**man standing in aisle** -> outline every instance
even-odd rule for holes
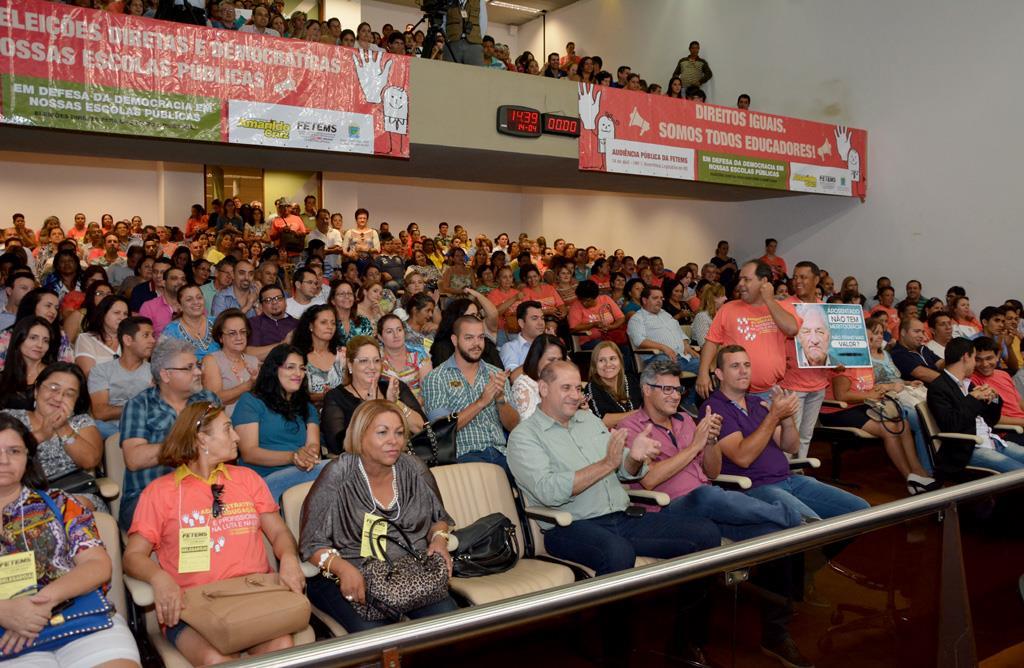
[[[753,366],[750,382],[750,392],[766,399],[770,390],[782,380],[786,371],[786,338],[798,335],[799,323],[788,304],[784,305],[774,299],[774,289],[770,280],[773,271],[768,265],[758,259],[746,263],[741,267],[738,288],[740,299],[728,302],[721,307],[716,314],[702,348],[696,388],[701,397],[709,397],[712,388],[711,374],[720,346],[742,345],[749,353]]]
[[[833,371],[827,368],[799,368],[794,338],[788,336],[785,341],[786,361],[785,374],[780,383],[782,388],[791,392],[797,397],[798,409],[794,416],[800,439],[799,458],[807,456],[817,418]],[[794,295],[783,301],[790,304],[807,303],[819,303],[816,290],[820,279],[820,268],[812,261],[801,261],[795,265],[793,276]],[[801,323],[801,332],[815,323]],[[824,351],[827,355],[828,350],[827,345]]]
[[[672,75],[681,79],[684,91],[688,86],[702,86],[712,78],[713,74],[707,61],[699,56],[700,44],[696,40],[689,43],[689,55],[680,59]]]

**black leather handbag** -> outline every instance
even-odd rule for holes
[[[408,447],[409,452],[415,455],[429,467],[456,464],[456,440],[458,417],[458,413],[453,413],[448,416],[434,421],[425,423],[424,429],[410,440]]]
[[[453,562],[453,574],[457,577],[475,577],[505,572],[513,567],[519,558],[515,527],[511,520],[502,513],[492,513],[453,533],[458,539],[458,546],[452,554]]]

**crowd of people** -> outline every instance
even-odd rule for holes
[[[646,79],[626,64],[605,71],[602,56],[577,54],[575,42],[567,42],[564,54],[549,53],[540,60],[528,49],[513,59],[509,45],[496,42],[487,32],[486,11],[481,0],[463,3],[466,7],[447,11],[443,21],[443,30],[436,32],[428,45],[428,32],[411,23],[400,28],[386,22],[376,31],[369,22],[361,22],[355,29],[345,28],[337,18],[319,20],[298,9],[286,16],[284,0],[261,2],[250,0],[206,0],[201,6],[186,0],[69,0],[67,4],[150,18],[164,19],[226,30],[231,30],[428,59],[452,61],[502,70],[704,102],[708,98],[702,87],[714,76],[708,61],[700,55],[700,42],[690,41],[687,55],[681,58],[664,85]],[[736,108],[749,109],[751,101],[750,94],[744,93],[737,98]]]
[[[890,279],[881,277],[870,299],[851,275],[840,282],[810,260],[788,265],[769,238],[762,257],[739,263],[723,240],[709,261],[667,269],[664,259],[504,232],[493,239],[444,222],[428,235],[414,222],[396,231],[360,207],[350,228],[311,195],[300,204],[280,197],[271,216],[259,202],[219,201],[193,207],[182,228],[147,225],[139,216],[117,221],[106,212],[94,223],[78,212],[67,227],[54,215],[35,228],[18,212],[2,235],[0,311],[0,486],[8,529],[24,514],[47,516],[46,496],[64,515],[70,543],[36,559],[47,566],[39,596],[0,603],[0,624],[15,636],[0,652],[31,641],[39,612],[110,574],[98,555],[92,512],[109,511],[91,472],[103,461],[104,439],[117,434],[126,468],[118,519],[127,536],[125,571],[152,584],[166,637],[196,665],[229,659],[180,619],[182,588],[269,569],[262,536],[270,541],[284,582],[352,631],[376,625],[359,615],[362,514],[367,510],[399,522],[422,548],[451,563],[444,540],[451,523],[422,463],[406,451],[407,440],[436,419],[457,415],[456,461],[499,464],[531,504],[557,507],[574,515],[571,526],[546,528],[547,552],[605,574],[632,566],[636,556],[670,557],[865,508],[863,498],[790,471],[789,458],[808,454],[816,425],[859,427],[877,436],[910,495],[930,491],[968,464],[1004,472],[1024,468],[1024,445],[997,425],[1024,424],[1021,303],[1013,300],[974,311],[962,287],[951,287],[944,299],[928,298],[920,282],[911,279],[898,303]],[[821,317],[794,304],[851,303],[864,309],[872,368],[828,368]],[[805,587],[768,568],[763,583],[788,602],[764,605],[762,646],[788,665],[809,665],[787,632],[790,603]],[[875,403],[903,392],[927,402],[942,430],[976,433],[984,442],[930,452],[913,409],[879,417]],[[185,570],[179,560],[181,518],[209,522],[211,547],[203,566]],[[299,542],[293,542],[277,511],[285,490],[315,480]],[[619,483],[666,492],[674,502],[660,512],[635,515]],[[748,476],[750,491],[725,491],[709,484],[721,473]],[[131,658],[121,624],[101,632]],[[22,533],[0,538],[5,555],[22,549]],[[301,558],[323,571],[305,584],[297,567]],[[288,646],[290,636],[251,649],[255,654]],[[454,609],[450,598],[412,616]],[[799,364],[795,340],[812,368]],[[692,390],[680,379],[696,373]]]

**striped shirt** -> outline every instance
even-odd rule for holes
[[[423,382],[423,398],[428,419],[432,421],[464,409],[480,397],[491,375],[502,370],[481,360],[473,383],[469,382],[458,367],[453,355],[428,374]],[[467,424],[458,429],[456,439],[457,456],[493,447],[504,454],[506,443],[506,437],[495,402],[493,401]],[[512,405],[511,386],[506,379],[504,393],[505,401]]]

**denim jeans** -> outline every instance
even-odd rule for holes
[[[475,462],[496,464],[501,466],[512,481],[512,475],[507,463],[506,456],[494,447],[488,447],[482,450],[478,450],[467,452],[457,457],[457,463]]]
[[[315,480],[323,468],[328,464],[330,460],[322,460],[308,472],[302,470],[295,466],[291,466],[274,472],[264,478],[266,483],[275,502],[279,503],[284,492],[297,485]]]
[[[917,456],[923,468],[931,475],[933,469],[931,463],[933,456],[929,451],[929,447],[925,440],[916,410],[901,406],[906,428],[911,429],[914,440]]]
[[[307,595],[313,605],[328,614],[340,624],[350,633],[371,629],[386,625],[389,622],[370,621],[363,619],[342,595],[338,583],[318,575],[307,579]],[[417,619],[457,610],[458,607],[452,597],[448,596],[441,601],[404,613],[409,619]]]
[[[999,445],[994,449],[975,447],[972,455],[969,461],[969,465],[992,469],[1001,473],[1019,470],[1024,468],[1024,447],[1015,443],[1006,442],[1005,446]]]
[[[111,421],[95,420],[95,424],[104,442],[111,436],[119,432],[119,421],[115,420]]]
[[[704,518],[687,515],[680,506],[671,505],[658,512],[649,512],[638,518],[630,517],[624,512],[615,512],[595,518],[575,520],[567,527],[555,527],[543,533],[546,551],[554,557],[582,564],[595,570],[597,576],[632,568],[637,556],[671,558],[719,546],[721,542],[721,533],[714,523]]]
[[[802,519],[801,514],[793,508],[778,501],[768,503],[741,492],[727,490],[708,484],[698,487],[686,495],[675,499],[669,507],[679,506],[678,512],[708,519],[717,525],[723,537],[736,541],[743,540],[799,525]]]
[[[699,356],[695,356],[688,360],[685,359],[681,356],[677,356],[675,363],[681,371],[695,373],[699,372],[700,362]],[[668,356],[662,353],[650,356],[644,363],[649,364],[654,361],[670,361]]]
[[[825,397],[825,389],[812,392],[793,392],[798,398],[800,405],[798,410],[794,417],[800,436],[800,444],[798,457],[803,458],[808,456],[809,448],[813,435],[819,412]]]
[[[786,480],[756,487],[746,492],[753,497],[769,503],[780,502],[794,509],[802,515],[814,518],[826,519],[868,508],[869,504],[860,497],[821,482],[809,476],[791,475]]]

